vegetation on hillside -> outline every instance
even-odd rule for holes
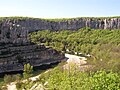
[[[77,20],[82,18],[83,19],[94,19],[92,20],[97,19],[108,19],[115,18],[119,18],[120,16],[104,17],[82,17],[68,18],[52,18],[54,19],[48,18],[41,18],[27,17],[18,16],[15,16],[11,17],[0,17],[0,21],[2,21],[6,19],[15,20],[25,20],[29,19],[36,20],[41,20],[50,21],[57,22],[69,20]]]
[[[74,68],[71,68],[71,70],[63,70],[59,67],[57,67],[52,70],[47,72],[48,73],[42,73],[38,80],[36,81],[30,81],[30,80],[24,83],[19,82],[18,84],[17,82],[17,86],[18,90],[22,90],[24,88],[25,90],[29,90],[31,89],[36,90],[40,90],[42,87],[42,90],[120,90],[120,75],[116,74],[118,73],[114,73],[111,71],[107,72],[103,70],[98,71],[94,73],[95,72],[90,73],[82,72],[77,71],[79,70],[74,70]]]
[[[3,79],[1,77],[0,82],[0,90],[7,90],[7,84],[10,84],[12,82],[20,82],[24,79],[26,79],[30,78],[33,74],[33,65],[32,67],[29,63],[24,65],[24,70],[23,75],[19,74],[12,75],[8,75],[6,74]]]
[[[32,75],[33,67],[28,64],[24,65],[24,70],[23,77],[28,79],[27,80],[26,82],[19,81],[16,85],[18,89],[19,90],[26,89],[24,90],[29,90],[32,88],[40,88],[38,89],[32,89],[34,90],[38,90],[42,87],[43,90],[92,90],[120,90],[120,30],[93,30],[89,28],[84,28],[76,31],[65,30],[59,31],[54,31],[46,30],[30,33],[29,35],[32,42],[41,45],[39,44],[43,44],[46,46],[51,47],[59,51],[66,53],[77,54],[75,53],[76,51],[79,56],[81,52],[84,55],[90,54],[91,56],[92,57],[88,57],[87,63],[95,67],[94,68],[93,71],[84,72],[80,72],[80,71],[74,68],[71,68],[71,70],[62,70],[64,69],[60,67],[62,66],[58,66],[52,70],[49,71],[41,74],[38,80],[36,81],[29,80],[28,78]],[[12,80],[13,76],[8,76],[6,75],[4,79],[5,82],[8,83]],[[16,76],[16,80],[20,80],[20,75]]]
[[[95,67],[96,70],[103,68],[101,69],[111,70],[111,69],[116,72],[120,71],[120,30],[92,30],[89,28],[84,28],[77,31],[64,30],[60,31],[55,31],[45,30],[31,33],[29,36],[30,36],[32,42],[39,44],[43,44],[47,46],[53,47],[55,49],[59,51],[62,51],[74,54],[74,52],[82,53],[87,55],[88,54],[92,55],[91,58],[88,59],[88,63],[95,65],[96,65],[96,69]]]

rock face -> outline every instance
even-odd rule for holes
[[[21,17],[16,18],[12,18],[8,17],[10,18],[2,18],[0,21],[0,42],[3,42],[8,43],[6,42],[12,43],[25,44],[29,42],[29,40],[27,36],[29,32],[31,32],[41,30],[75,30],[86,27],[89,27],[93,29],[120,29],[120,18],[78,18],[58,20],[54,21],[56,20],[43,19],[31,18],[19,18]]]
[[[7,43],[9,44],[6,44],[0,45],[0,73],[5,72],[16,71],[23,70],[23,68],[24,64],[29,63],[33,66],[39,66],[43,64],[48,64],[56,62],[59,62],[64,59],[64,55],[55,50],[51,48],[46,48],[45,46],[39,45],[30,44],[21,46],[22,45],[18,45]]]
[[[32,29],[32,24],[35,23],[34,19],[32,23],[31,24],[31,20],[21,21],[15,20],[5,19],[0,22],[0,73],[7,72],[23,70],[23,68],[24,64],[29,63],[33,66],[39,66],[43,64],[48,64],[52,63],[59,62],[62,60],[64,60],[64,54],[61,53],[51,48],[46,48],[45,46],[41,45],[36,45],[30,42],[29,38],[28,37],[28,33],[32,30],[37,29],[38,29],[37,24],[35,27],[33,24],[34,28],[35,29]],[[27,24],[24,23],[27,22]]]
[[[14,18],[0,18],[0,73],[5,72],[14,71],[23,70],[23,66],[25,63],[29,63],[34,66],[38,66],[42,64],[46,64],[56,62],[62,60],[64,57],[64,55],[50,48],[47,48],[43,46],[40,46],[32,44],[31,43],[28,36],[28,33],[35,31],[42,30],[65,30],[63,29],[70,30],[76,30],[85,27],[90,27],[94,29],[120,29],[120,18],[102,18],[104,19],[96,18],[76,18],[70,19],[56,20],[58,21],[52,20],[32,18],[24,18],[16,17]]]
[[[51,64],[49,63],[59,62],[64,59],[64,55],[55,50],[51,48],[46,48],[45,46],[39,45],[34,45],[30,44],[21,46],[20,45],[10,44],[7,43],[7,44],[0,45],[0,73],[5,72],[16,71],[23,70],[23,68],[24,64],[29,63],[33,66],[39,66],[43,64]]]
[[[56,20],[43,19],[31,18],[19,18],[21,17],[16,18],[12,18],[8,17],[10,18],[2,18],[0,21],[0,42],[5,42],[5,43],[9,42],[10,43],[25,44],[29,42],[29,40],[27,36],[29,32],[31,32],[41,30],[75,30],[86,27],[89,27],[93,29],[120,29],[120,18],[78,18],[58,20],[54,21]]]

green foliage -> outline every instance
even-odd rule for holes
[[[16,81],[20,81],[21,79],[21,75],[19,74],[15,74],[17,75],[5,75],[4,78],[4,82],[7,83],[13,82]]]
[[[12,76],[14,81],[15,81],[19,82],[22,78],[20,74],[17,74]]]
[[[120,77],[117,73],[113,73],[112,71],[108,73],[104,71],[97,71],[94,75],[89,77],[89,84],[91,84],[91,90],[104,90],[102,89],[107,90],[120,90]]]
[[[93,30],[87,27],[85,28],[83,28],[77,31],[61,30],[63,31],[55,31],[55,32],[47,30],[42,31],[34,32],[29,35],[33,43],[45,44],[46,46],[53,47],[53,48],[58,50],[59,51],[66,51],[67,49],[71,52],[68,53],[81,52],[84,54],[90,54],[93,56],[89,58],[88,59],[88,64],[90,64],[94,66],[94,68],[92,72],[91,73],[87,72],[80,72],[77,70],[76,70],[73,68],[69,70],[64,70],[61,68],[57,67],[53,70],[46,73],[41,74],[40,78],[35,82],[26,82],[22,87],[26,88],[29,90],[31,87],[32,86],[37,83],[38,85],[41,84],[46,88],[49,90],[120,90],[120,74],[119,76],[120,68],[120,30]],[[49,83],[45,85],[44,85],[47,81]]]
[[[104,90],[102,89],[107,90],[119,90],[120,88],[120,76],[118,74],[111,72],[108,73],[104,71],[99,71],[93,74],[88,75],[87,73],[83,72],[78,72],[70,71],[70,74],[67,70],[66,72],[58,72],[50,76],[50,78],[48,80],[48,87],[53,90],[55,89],[60,90]]]
[[[24,82],[18,82],[16,85],[17,90],[21,90],[25,89],[26,90],[30,90],[30,89],[35,83],[35,82],[28,80],[29,81],[22,83]]]
[[[13,82],[12,77],[11,75],[5,75],[4,78],[4,82],[6,83],[10,83],[12,80]]]
[[[32,67],[29,63],[27,64],[25,64],[24,67],[24,74],[23,72],[24,78],[30,78],[28,77],[32,76],[33,69],[33,65]]]
[[[61,49],[64,47],[71,50],[75,50],[75,48],[79,48],[81,52],[85,52],[83,51],[86,50],[90,47],[84,49],[83,47],[90,46],[91,46],[91,50],[95,45],[100,44],[111,44],[116,45],[120,44],[120,30],[116,30],[112,31],[108,30],[92,30],[89,28],[85,29],[81,29],[77,31],[72,31],[66,30],[54,32],[47,30],[42,31],[34,32],[30,34],[31,41],[35,43],[44,43],[57,49],[63,50]],[[89,49],[88,52],[89,53],[90,53]],[[82,50],[83,49],[85,50]]]
[[[51,21],[55,22],[66,21],[67,20],[68,21],[72,20],[70,21],[74,20],[78,20],[82,18],[83,19],[94,19],[92,20],[97,19],[108,19],[115,18],[119,18],[120,16],[106,17],[83,17],[69,18],[52,18],[54,19],[46,18],[40,18],[26,17],[19,16],[16,16],[12,17],[0,17],[0,21],[7,19],[14,20],[25,20],[29,19],[36,20],[40,20]]]
[[[21,90],[23,83],[22,82],[18,82],[16,85],[17,90]]]
[[[25,83],[19,83],[19,85],[17,85],[17,87],[22,89],[25,88],[28,90],[30,90],[31,87],[37,84],[37,85],[41,84],[43,87],[44,88],[48,89],[49,90],[120,90],[120,75],[118,75],[118,74],[111,71],[107,72],[104,70],[99,70],[101,71],[86,73],[88,72],[81,72],[77,70],[74,69],[76,68],[72,68],[69,70],[64,70],[60,67],[58,67],[54,68],[54,69],[47,72],[41,74],[39,79],[36,81],[35,82],[29,81]],[[47,84],[44,83],[48,82],[47,83]]]
[[[59,51],[66,51],[68,54],[69,53],[74,54],[74,52],[82,52],[84,54],[91,54],[92,56],[92,57],[88,59],[88,63],[92,64],[96,66],[95,69],[97,70],[103,68],[103,69],[112,70],[117,72],[120,71],[120,36],[120,30],[93,30],[88,27],[86,27],[77,31],[73,31],[67,30],[57,31],[53,32],[53,31],[46,30],[30,33],[30,37],[32,42],[37,43],[41,43],[51,47]],[[68,49],[69,51],[68,53],[66,50]]]

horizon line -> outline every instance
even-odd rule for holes
[[[0,16],[0,18],[10,18],[11,17],[12,18],[19,17],[23,18],[21,17],[26,18],[33,18],[46,19],[66,19],[79,18],[111,18],[120,17],[120,15],[118,16],[82,16],[78,17],[80,16],[76,17],[61,17],[49,18],[41,17],[29,16]]]

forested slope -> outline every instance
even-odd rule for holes
[[[50,46],[60,51],[68,52],[74,54],[74,52],[76,52],[80,53],[82,52],[85,56],[85,54],[89,54],[93,56],[87,60],[89,61],[87,62],[97,65],[96,69],[97,68],[101,69],[99,68],[113,69],[115,71],[119,71],[120,69],[120,30],[93,30],[89,28],[86,29],[84,28],[77,31],[64,30],[60,31],[52,32],[54,31],[45,30],[31,33],[30,35],[32,42],[36,43],[41,44],[41,43],[47,45],[45,46]]]

